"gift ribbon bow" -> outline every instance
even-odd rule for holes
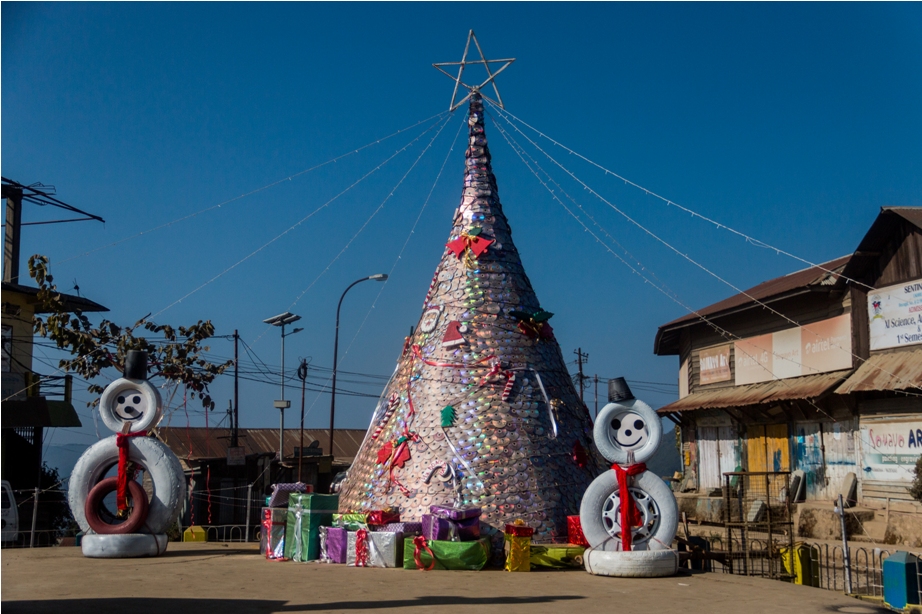
[[[534,312],[528,312],[517,310],[508,312],[518,321],[517,326],[520,332],[534,339],[553,339],[553,331],[548,321],[554,314],[541,309]]]
[[[464,254],[466,268],[475,268],[475,264],[474,260],[484,253],[494,240],[486,239],[480,236],[481,228],[473,228],[468,232],[462,232],[458,238],[447,243],[447,246],[455,255],[460,260]]]
[[[369,555],[368,550],[368,531],[365,529],[359,529],[356,534],[356,567],[364,567],[368,566]]]
[[[629,477],[637,475],[646,470],[646,465],[642,463],[633,464],[625,468],[615,462],[611,467],[616,473],[619,490],[620,508],[620,518],[622,542],[622,551],[628,551],[632,550],[632,528],[641,525],[642,518],[634,500],[629,491]]]
[[[119,512],[127,510],[128,485],[129,477],[127,473],[127,467],[129,460],[129,438],[147,435],[144,431],[129,433],[116,433],[116,442],[119,453],[118,464],[117,487],[117,508]]]
[[[414,547],[414,559],[417,569],[424,571],[429,571],[433,569],[436,563],[434,554],[428,545],[425,536],[420,535],[413,538]],[[431,559],[431,563],[428,567],[423,564],[420,554],[421,554],[421,550],[425,550],[429,555]]]

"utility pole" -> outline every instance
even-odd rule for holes
[[[589,353],[582,353],[581,348],[579,348],[574,352],[578,357],[578,364],[579,368],[578,375],[580,400],[584,403],[584,383],[585,377],[583,373],[583,367],[584,361],[588,362]]]
[[[3,277],[3,282],[18,283],[19,273],[20,247],[21,224],[23,191],[20,187],[9,185],[2,185],[2,195],[6,200],[6,216],[4,232]]]
[[[306,359],[302,359],[301,365],[299,367],[297,373],[302,382],[302,389],[299,444],[298,463],[298,482],[302,482],[303,448],[304,421],[305,413],[305,395],[306,379],[308,372],[308,364]]]
[[[236,447],[240,444],[238,443],[239,415],[239,379],[238,344],[239,336],[237,328],[235,329],[234,336],[234,387],[233,414],[231,417],[232,427],[231,446]]]
[[[599,379],[597,374],[594,375],[595,397],[595,416],[597,419],[599,408],[598,402],[599,398],[598,393],[598,389]]]

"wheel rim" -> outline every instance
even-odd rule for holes
[[[653,498],[644,490],[630,486],[629,491],[641,516],[641,526],[632,528],[632,544],[637,545],[644,544],[651,539],[659,527],[661,515],[659,507]],[[620,496],[618,488],[605,501],[601,513],[604,528],[612,537],[620,541],[622,536],[621,521]]]

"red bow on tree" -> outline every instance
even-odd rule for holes
[[[447,243],[447,246],[455,255],[460,260],[467,250],[476,258],[483,254],[494,241],[480,237],[481,230],[478,226],[466,232],[462,232],[460,237]],[[471,265],[469,256],[466,264]]]

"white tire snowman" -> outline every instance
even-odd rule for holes
[[[85,534],[81,542],[83,555],[93,558],[127,558],[159,555],[166,551],[167,543],[166,530],[178,516],[186,493],[185,479],[179,460],[165,444],[147,436],[149,430],[157,425],[162,416],[162,401],[158,390],[147,379],[147,352],[129,351],[123,377],[111,383],[101,395],[99,410],[103,423],[117,434],[94,443],[77,461],[69,482],[68,502],[76,522]],[[150,479],[153,492],[150,496],[136,479],[137,472],[144,472]],[[115,510],[110,510],[104,501],[115,493]],[[114,467],[119,468],[116,477],[104,477]]]
[[[653,457],[662,440],[662,426],[659,417],[650,406],[634,397],[624,379],[618,378],[610,382],[609,395],[610,403],[599,412],[594,427],[594,442],[597,449],[612,465],[612,469],[597,477],[586,490],[580,506],[580,521],[584,535],[590,546],[584,554],[584,566],[588,572],[597,575],[625,577],[657,577],[676,574],[678,566],[678,553],[670,548],[678,526],[678,511],[675,497],[663,480],[646,469],[645,462]]]

